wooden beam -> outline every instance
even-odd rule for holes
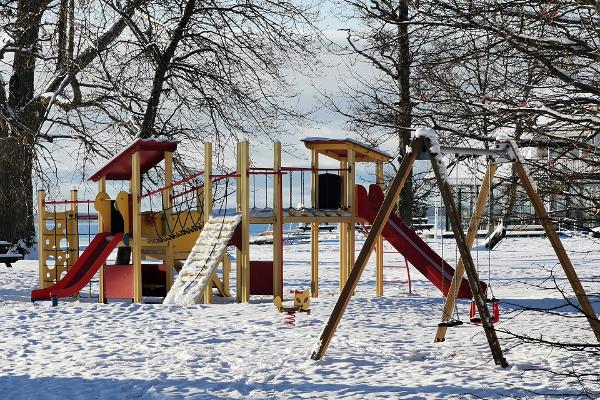
[[[318,298],[319,286],[319,222],[312,222],[311,225],[311,296],[314,298]],[[319,189],[318,185],[319,179],[319,153],[316,149],[312,149],[311,152],[311,207],[318,210]]]
[[[167,241],[166,253],[164,262],[166,271],[166,292],[169,292],[173,284],[173,279],[174,257],[173,258],[174,245],[172,241]],[[164,151],[164,169],[165,167],[164,183],[165,187],[169,187],[173,182],[173,152],[169,151]],[[171,199],[172,189],[170,188],[162,191],[162,199],[164,207],[164,226],[168,226],[172,218],[172,201]]]
[[[347,259],[346,266],[347,264],[346,279],[347,279],[349,272],[349,268],[355,264],[355,239],[356,231],[355,227],[356,219],[356,191],[355,187],[356,183],[356,173],[355,152],[352,146],[348,149],[347,158],[347,167],[349,170],[347,174],[347,199],[348,209],[352,217],[352,221],[349,225],[347,231]]]
[[[282,175],[278,174],[281,172],[281,142],[273,142],[273,170],[275,173],[273,176],[273,212],[275,221],[273,223],[273,300],[275,303],[277,296],[283,301],[283,225],[282,202]]]
[[[339,290],[342,291],[347,279],[349,267],[347,263],[348,259],[347,255],[348,249],[347,247],[348,243],[347,239],[349,234],[347,234],[349,223],[340,223],[339,244],[339,258],[340,262],[339,271]],[[341,207],[343,208],[347,207],[347,171],[342,171],[340,174],[342,182],[341,193]],[[340,161],[340,169],[343,170],[347,169],[347,165],[346,161]]]
[[[237,295],[238,302],[246,303],[249,301],[250,291],[250,269],[249,238],[249,146],[249,141],[243,141],[238,144],[238,157],[240,161],[240,166],[238,173],[240,176],[238,180],[239,185],[237,190],[240,192],[240,199],[239,210],[242,216],[241,225],[241,235],[242,247],[237,264],[238,278],[242,281],[238,283],[239,291]]]
[[[495,329],[491,321],[489,310],[487,306],[485,297],[482,292],[476,268],[471,257],[470,249],[467,245],[466,240],[455,203],[451,193],[450,186],[447,181],[447,176],[443,176],[441,172],[438,164],[441,160],[438,155],[430,153],[430,157],[432,166],[440,192],[442,198],[450,221],[459,252],[464,264],[472,294],[479,313],[492,355],[496,364],[505,368],[509,366],[503,355]]]
[[[37,193],[38,221],[38,260],[39,288],[46,288],[46,264],[48,257],[46,244],[44,242],[44,229],[46,226],[46,217],[45,204],[46,192],[43,190],[38,190]]]
[[[324,355],[344,313],[372,252],[376,241],[377,236],[381,234],[384,226],[388,219],[394,204],[394,200],[398,195],[410,174],[414,162],[423,147],[423,139],[413,139],[411,144],[412,152],[404,157],[400,165],[397,173],[384,199],[382,206],[378,212],[372,227],[360,252],[331,314],[322,331],[311,357],[312,359],[317,360],[321,359]]]
[[[541,223],[570,284],[578,300],[581,309],[586,317],[595,336],[597,341],[600,342],[600,322],[590,302],[586,292],[581,283],[568,255],[565,250],[553,224],[545,209],[543,203],[536,190],[530,177],[521,162],[517,161],[512,165],[521,182],[532,204]],[[518,150],[513,146],[516,154]]]
[[[137,151],[132,154],[132,162],[131,166],[132,170],[131,179],[131,192],[133,228],[132,252],[133,274],[133,303],[142,303],[142,260],[141,249],[142,245],[141,238],[141,206],[140,202],[141,186],[140,156],[140,152]]]
[[[376,296],[383,296],[384,292],[384,244],[383,235],[379,234],[376,240],[376,245],[375,249],[376,253]],[[376,177],[376,184],[380,186],[384,191],[384,177],[383,162],[377,162],[376,165],[375,175]]]
[[[480,223],[481,218],[490,193],[491,184],[497,168],[497,164],[489,164],[487,168],[468,229],[466,237],[466,246],[471,249],[476,238],[477,234],[477,229]],[[457,296],[463,279],[465,269],[464,265],[464,261],[461,256],[457,262],[456,269],[446,299],[441,319],[442,322],[451,320],[456,303]],[[440,342],[444,341],[447,330],[447,326],[438,326],[434,342]]]
[[[212,173],[212,143],[206,142],[208,143],[204,143],[204,157],[203,180],[203,219],[206,224],[209,218],[212,211],[213,202],[212,193],[213,190],[212,185],[212,181],[211,177]]]
[[[99,270],[99,303],[106,303],[105,292],[104,271],[106,263],[103,263]],[[98,233],[104,232],[109,229],[104,226],[108,221],[103,220],[102,213],[98,209]],[[103,177],[98,180],[98,193],[106,193],[106,179]]]

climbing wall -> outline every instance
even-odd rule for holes
[[[53,212],[43,210],[43,216],[40,235],[41,243],[39,247],[40,273],[40,287],[45,288],[57,282],[67,273],[69,269],[75,262],[79,255],[79,243],[77,217],[75,211]]]
[[[197,304],[223,256],[235,231],[241,220],[241,215],[236,214],[224,216],[212,216],[204,226],[182,269],[163,303],[166,304],[189,305]]]

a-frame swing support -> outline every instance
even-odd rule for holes
[[[321,333],[318,341],[313,350],[311,358],[315,360],[321,359],[324,355],[364,270],[375,245],[377,238],[381,233],[395,203],[394,202],[412,171],[412,167],[418,155],[422,153],[429,153],[433,168],[446,208],[452,215],[450,219],[461,255],[464,260],[471,289],[475,296],[476,302],[490,348],[496,364],[506,367],[507,363],[503,356],[490,316],[479,282],[476,270],[461,227],[449,186],[438,164],[439,147],[430,141],[436,139],[428,136],[433,130],[423,130],[424,135],[415,137],[411,143],[411,152],[404,157],[385,197],[382,205],[368,234],[364,244],[344,285],[332,312]]]
[[[502,147],[509,149],[512,154],[505,152],[504,157],[499,157],[502,162],[512,162],[514,171],[519,178],[545,232],[577,298],[581,309],[585,315],[598,342],[600,342],[600,323],[585,291],[556,231],[555,227],[548,215],[546,210],[524,165],[524,161],[517,146],[514,141],[498,143]],[[490,194],[492,180],[497,167],[495,163],[489,163],[467,233],[467,247],[471,247],[475,238],[476,232],[487,200]],[[461,252],[461,257],[457,263],[456,270],[446,300],[441,320],[443,322],[450,320],[456,303],[457,295],[463,276],[464,264]],[[445,326],[439,326],[434,341],[439,342],[444,341],[447,329]],[[443,152],[453,152],[452,148],[442,148]],[[467,151],[470,149],[458,149]]]

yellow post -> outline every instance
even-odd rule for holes
[[[203,193],[204,197],[203,202],[203,217],[205,224],[209,218],[212,211],[212,201],[213,203],[212,194],[212,181],[211,177],[212,173],[212,143],[204,143],[204,160],[203,183]]]
[[[45,282],[46,266],[47,257],[48,258],[46,245],[44,241],[44,234],[43,234],[46,222],[45,219],[46,218],[45,205],[46,192],[43,190],[38,190],[37,195],[38,219],[38,252],[39,274],[39,288],[46,288]]]
[[[319,290],[319,223],[314,221],[311,225],[311,296],[317,299]],[[312,170],[311,177],[311,200],[313,209],[318,209],[318,204],[319,193],[318,182],[319,174],[318,170],[319,166],[319,154],[316,149],[312,149],[311,154],[311,166]]]
[[[249,283],[250,279],[249,250],[249,161],[249,142],[245,141],[238,144],[238,152],[239,168],[237,172],[240,176],[238,179],[238,184],[239,199],[238,210],[241,214],[242,218],[241,225],[241,251],[238,252],[237,271],[238,280],[237,284],[238,288],[237,298],[238,302],[247,303],[249,300]]]
[[[376,251],[376,296],[383,296],[384,292],[384,248],[384,244],[383,237],[380,233],[376,239],[376,243],[375,247]],[[380,186],[384,190],[384,183],[383,162],[376,162],[376,184]]]
[[[166,251],[164,263],[165,263],[166,275],[166,291],[169,292],[173,283],[174,254],[173,253],[174,247],[173,243],[170,239],[166,245]],[[162,199],[165,211],[163,216],[165,223],[164,225],[166,228],[172,219],[172,201],[171,196],[172,192],[172,188],[162,190]],[[165,151],[164,154],[165,167],[164,185],[165,187],[170,186],[173,182],[173,152],[169,151]]]
[[[106,303],[105,295],[104,280],[104,270],[105,262],[100,268],[99,273],[99,303]],[[103,222],[102,214],[98,211],[98,233],[109,231],[109,227],[104,227],[105,220]],[[98,193],[106,192],[106,180],[103,176],[102,178],[98,180]]]
[[[355,167],[355,150],[349,147],[347,158],[347,166],[349,170],[347,176],[347,203],[351,217],[351,221],[348,227],[347,233],[348,237],[347,241],[348,245],[347,252],[348,262],[347,260],[346,280],[351,269],[355,262],[355,239],[356,207],[355,182],[356,178]]]
[[[142,303],[142,274],[141,229],[141,206],[140,202],[141,188],[140,155],[139,151],[135,151],[132,156],[131,192],[132,201],[133,239],[131,242],[132,252],[133,274],[133,303]]]
[[[66,264],[67,271],[69,271],[79,257],[79,247],[78,224],[78,220],[77,216],[78,210],[78,206],[77,202],[78,198],[78,190],[73,186],[70,191],[70,207],[69,213],[66,213],[65,222],[67,228],[66,233],[67,248],[65,251],[65,256],[67,257]],[[76,297],[78,300],[80,296],[78,291]]]
[[[347,238],[348,224],[343,221],[340,225],[339,241],[340,243],[340,260],[339,283],[340,292],[342,290],[345,284],[348,272],[347,259],[348,261],[347,252]],[[345,171],[347,168],[347,162],[341,160],[340,165],[341,172],[340,174],[342,182],[341,183],[341,208],[347,208],[347,172]]]
[[[274,216],[273,231],[273,296],[274,302],[277,297],[283,300],[282,270],[283,266],[282,235],[283,229],[281,187],[282,185],[281,164],[281,142],[274,142],[273,185],[273,212]]]
[[[208,220],[212,212],[212,177],[211,179],[212,171],[212,143],[206,142],[204,145],[204,150],[203,191],[203,220],[205,224]],[[203,301],[206,305],[212,303],[212,278],[206,286],[203,296]],[[223,266],[224,272],[224,285],[229,283],[225,283],[225,266]]]

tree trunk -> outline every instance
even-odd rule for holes
[[[398,15],[398,24],[397,28],[398,42],[398,56],[396,69],[398,73],[398,77],[397,81],[398,87],[399,101],[397,119],[399,146],[399,152],[400,156],[404,157],[406,152],[406,148],[411,142],[412,106],[410,96],[410,55],[408,25],[408,13],[409,9],[407,0],[400,0]],[[413,212],[414,206],[414,195],[412,174],[412,170],[400,194],[400,200],[398,213],[401,219],[408,225],[412,225]]]
[[[32,245],[35,237],[34,222],[32,174],[34,155],[34,136],[38,129],[43,111],[30,106],[34,91],[36,57],[33,55],[37,46],[38,36],[42,14],[47,4],[46,0],[23,0],[18,3],[15,29],[17,33],[15,47],[26,50],[14,52],[13,70],[9,83],[9,91],[6,105],[13,119],[0,125],[0,239],[16,243],[22,240],[25,246]]]

